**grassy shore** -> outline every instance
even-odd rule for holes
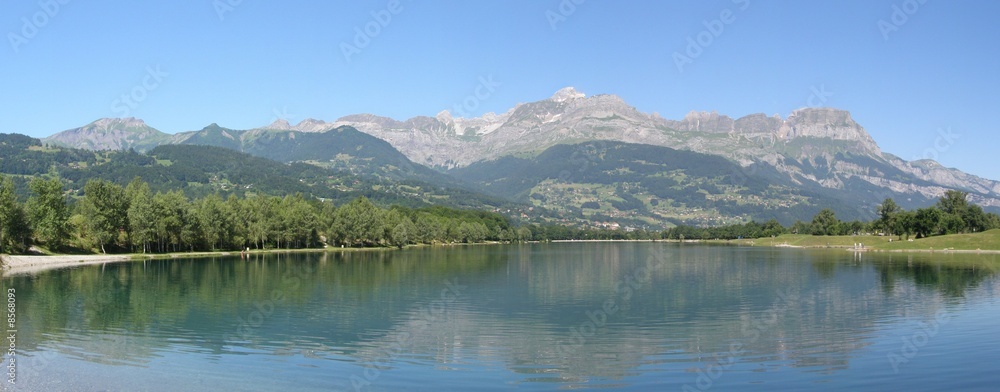
[[[742,245],[757,246],[820,248],[842,248],[853,249],[856,244],[863,244],[866,250],[889,251],[983,251],[1000,252],[1000,229],[979,233],[945,235],[919,239],[908,240],[900,240],[895,236],[891,237],[862,235],[863,236],[819,236],[796,234],[787,234],[769,238],[750,239],[730,241]]]
[[[894,241],[890,243],[883,244],[879,246],[879,250],[940,250],[944,249],[955,250],[981,250],[1000,251],[1000,229],[980,233],[939,236],[920,239],[912,242],[904,241]]]

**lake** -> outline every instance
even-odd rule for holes
[[[547,390],[587,388],[617,390],[996,390],[1000,380],[1000,255],[854,253],[849,251],[761,248],[655,243],[560,243],[548,244],[431,247],[394,251],[298,254],[135,262],[81,267],[3,278],[3,291],[16,290],[16,390],[35,391],[398,390]]]

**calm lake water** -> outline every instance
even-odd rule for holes
[[[3,291],[16,290],[16,390],[46,391],[387,390],[544,390],[589,388],[619,390],[998,390],[1000,378],[1000,257],[992,255],[859,254],[843,251],[697,246],[655,243],[564,243],[552,244],[426,248],[401,251],[256,256],[244,261],[238,258],[155,261],[90,266],[3,278]]]

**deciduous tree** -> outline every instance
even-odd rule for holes
[[[156,231],[157,212],[153,203],[153,196],[148,184],[137,177],[125,187],[125,195],[128,202],[127,216],[133,245],[141,245],[143,254],[149,250],[149,244],[155,239]]]
[[[27,246],[27,241],[31,234],[30,230],[23,207],[18,203],[12,181],[3,176],[0,176],[0,253],[6,252],[11,253],[20,253],[25,251]]]
[[[101,248],[102,253],[106,253],[106,245],[114,243],[118,238],[120,232],[125,229],[128,223],[128,205],[123,188],[116,184],[100,179],[94,179],[87,182],[84,187],[84,196],[79,205],[80,212],[85,219],[83,223],[87,234],[92,242]]]
[[[897,223],[898,214],[900,213],[901,209],[892,198],[887,198],[878,208],[878,213],[879,217],[875,224],[879,229],[884,231],[886,235],[890,236],[894,233],[900,233],[895,229],[898,229]]]
[[[50,247],[55,248],[61,247],[68,238],[69,232],[69,212],[64,195],[63,184],[57,173],[53,171],[43,177],[37,177],[31,180],[29,187],[33,195],[27,200],[27,214],[36,239]]]
[[[815,235],[835,235],[840,234],[840,221],[836,218],[835,213],[832,209],[823,209],[815,216],[811,224],[812,234]]]

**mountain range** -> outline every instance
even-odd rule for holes
[[[502,114],[490,113],[474,118],[455,117],[447,111],[402,121],[370,114],[351,115],[329,122],[309,118],[294,125],[282,119],[253,130],[233,130],[213,124],[200,130],[169,134],[151,127],[138,119],[101,119],[82,127],[63,131],[42,140],[49,145],[96,150],[134,149],[143,152],[164,144],[189,144],[219,146],[283,162],[304,162],[327,168],[397,180],[413,179],[476,191],[561,212],[567,221],[583,223],[626,222],[633,225],[661,226],[679,223],[714,224],[757,219],[803,220],[823,207],[833,207],[842,218],[871,219],[875,205],[890,196],[906,208],[925,206],[951,188],[969,192],[971,201],[990,209],[1000,209],[1000,183],[945,167],[931,160],[908,161],[882,151],[871,135],[844,110],[829,108],[802,108],[785,117],[754,114],[735,119],[713,112],[692,112],[678,120],[665,119],[656,114],[642,113],[615,95],[588,96],[569,87],[544,100],[519,104]],[[692,161],[709,167],[691,166]]]

